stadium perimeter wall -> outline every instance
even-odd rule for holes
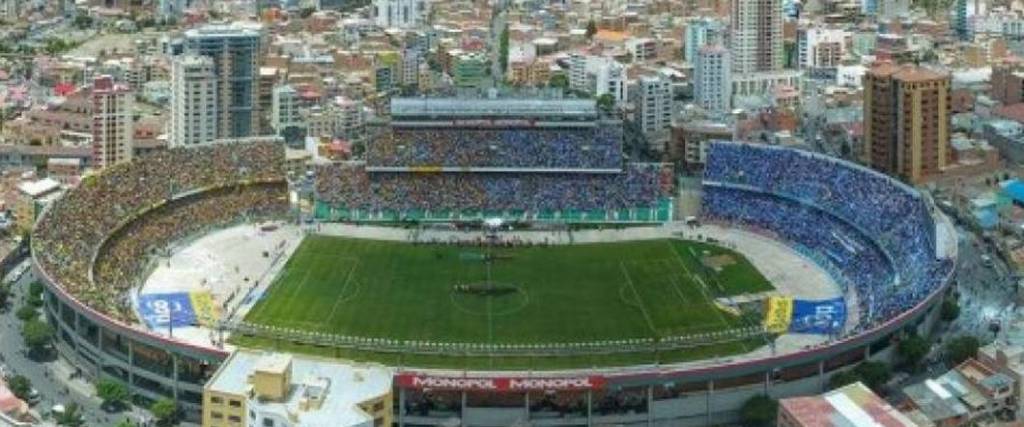
[[[843,340],[793,353],[754,358],[742,355],[681,366],[643,366],[614,369],[542,373],[453,372],[422,370],[400,370],[396,377],[397,398],[401,400],[416,387],[406,387],[401,379],[411,376],[446,378],[477,376],[484,378],[527,378],[593,376],[601,379],[599,390],[587,391],[587,396],[604,391],[627,389],[640,390],[648,396],[645,411],[602,415],[590,410],[580,416],[556,417],[531,413],[526,404],[522,408],[464,407],[460,416],[465,425],[503,425],[511,417],[530,420],[531,425],[569,426],[602,424],[680,426],[716,424],[736,420],[740,407],[750,396],[766,393],[776,398],[821,392],[831,376],[864,360],[890,361],[895,337],[902,331],[913,329],[922,334],[930,332],[938,317],[938,306],[950,283],[948,277],[941,287],[914,308],[880,326]],[[45,313],[58,332],[56,347],[59,353],[81,369],[84,375],[94,380],[107,377],[124,381],[133,393],[150,400],[166,397],[177,399],[187,419],[197,420],[201,410],[202,388],[208,378],[228,355],[226,351],[166,338],[137,326],[122,323],[80,302],[41,268],[33,252],[33,263],[36,275],[45,285]],[[447,425],[452,416],[411,416],[400,410],[397,418],[399,425]],[[653,398],[656,389],[670,385],[680,391],[670,398]],[[464,396],[473,390],[468,388],[461,391]],[[542,395],[544,390],[534,390],[534,395]]]

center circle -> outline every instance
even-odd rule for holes
[[[521,286],[507,283],[499,283],[475,282],[453,285],[450,291],[450,297],[456,308],[468,314],[483,316],[500,316],[512,314],[521,310],[529,303],[529,296]]]

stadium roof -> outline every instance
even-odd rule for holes
[[[412,116],[464,117],[497,116],[520,118],[525,117],[550,116],[593,116],[597,115],[596,101],[581,99],[467,99],[445,98],[394,98],[391,102],[391,117]]]

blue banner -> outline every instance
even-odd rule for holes
[[[139,296],[138,306],[140,314],[150,329],[191,326],[197,323],[196,316],[189,293],[182,292],[174,293],[146,294]]]
[[[792,320],[789,328],[790,332],[799,333],[822,334],[834,334],[841,331],[846,320],[846,306],[842,297],[824,300],[793,300]]]

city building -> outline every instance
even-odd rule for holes
[[[197,145],[207,143],[217,138],[218,113],[217,102],[218,90],[213,61],[208,57],[189,55],[177,57],[172,61],[171,77],[172,81],[169,135],[168,145],[172,147]]]
[[[1008,105],[1024,102],[1024,69],[1018,61],[1005,61],[997,64],[993,64],[991,78],[990,77],[991,89],[989,94],[993,99]]]
[[[710,112],[721,113],[729,112],[731,106],[732,80],[730,71],[731,63],[729,51],[722,44],[703,46],[698,52],[694,66],[694,100],[697,105]]]
[[[938,426],[954,426],[973,425],[982,420],[1005,419],[1017,410],[1016,386],[1012,378],[989,367],[974,359],[969,359],[935,379],[929,379],[903,388],[903,395],[907,397],[900,408],[913,419],[928,420],[918,424],[928,424]]]
[[[724,24],[720,21],[706,17],[688,19],[684,34],[684,58],[688,64],[695,64],[697,53],[702,46],[719,43],[723,41]]]
[[[780,400],[776,426],[781,427],[819,427],[852,426],[901,427],[914,427],[918,424],[882,399],[862,383],[858,382],[815,396],[786,398]]]
[[[60,186],[59,182],[50,178],[46,178],[38,180],[34,180],[22,182],[17,185],[17,196],[13,210],[16,228],[19,230],[27,232],[31,230],[37,217],[47,205],[61,195]]]
[[[575,90],[599,96],[610,93],[614,98],[617,104],[624,102],[627,98],[627,90],[626,86],[627,78],[625,66],[612,58],[574,53],[569,56],[569,88]]]
[[[426,24],[426,20],[428,13],[428,2],[424,0],[374,0],[374,4],[376,23],[379,26],[386,29],[413,29]]]
[[[214,73],[217,77],[217,137],[222,138],[251,136],[259,134],[259,69],[261,53],[262,26],[258,24],[237,22],[230,24],[211,24],[185,31],[184,36],[184,53],[209,57],[213,63]]]
[[[349,365],[338,361],[309,358],[279,353],[266,353],[238,350],[226,359],[203,389],[202,427],[339,427],[392,426],[392,372],[382,367]]]
[[[92,131],[93,141],[93,165],[100,169],[120,163],[130,161],[132,157],[134,94],[125,86],[121,84],[116,84],[109,75],[98,76],[94,81],[92,93],[93,110],[92,114],[93,122]]]
[[[647,139],[651,149],[661,151],[668,138],[668,131],[671,124],[672,112],[672,90],[670,80],[663,76],[645,76],[639,78],[635,112],[640,129]]]
[[[840,63],[844,53],[846,40],[849,35],[846,31],[839,29],[818,27],[816,26],[798,30],[797,37],[797,64],[801,68],[837,67]]]
[[[920,67],[910,65],[900,66],[885,62],[877,64],[866,73],[864,79],[864,154],[866,162],[870,167],[912,183],[919,183],[939,173],[951,162],[950,135],[951,106],[949,100],[951,77]]]
[[[289,127],[294,127],[305,128],[299,109],[299,100],[297,91],[290,85],[282,85],[274,88],[271,112],[271,126],[278,135],[282,135],[285,129]]]
[[[968,18],[968,0],[955,0],[953,3],[954,10],[953,17],[950,22],[952,27],[953,32],[960,41],[970,41],[972,37],[971,31]]]
[[[728,141],[733,140],[735,131],[733,127],[725,123],[705,120],[697,120],[672,124],[671,137],[668,149],[669,159],[689,172],[696,172],[702,170],[706,161],[708,146],[715,141]]]
[[[746,74],[781,70],[784,64],[783,37],[783,11],[781,0],[731,0],[730,30],[731,52],[733,63],[732,70],[733,74]]]
[[[488,80],[487,72],[488,68],[487,57],[482,52],[463,52],[453,58],[452,71],[452,78],[456,87],[461,88],[481,88],[485,86]]]

